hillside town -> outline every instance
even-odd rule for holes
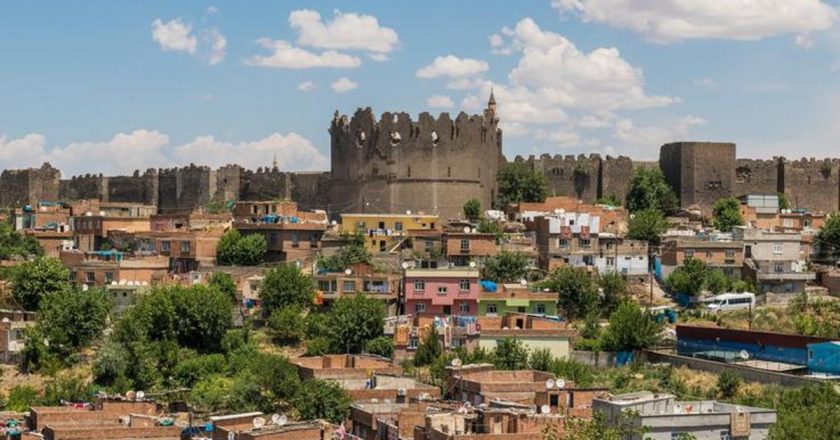
[[[548,0],[529,2],[334,2],[217,2],[55,2],[45,5],[0,4],[0,144],[0,440],[840,440],[840,337],[840,157],[836,154],[837,34],[840,6],[827,0],[743,1]],[[91,141],[114,129],[111,140]]]

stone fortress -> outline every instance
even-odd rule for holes
[[[47,163],[39,168],[7,170],[0,173],[0,207],[16,207],[46,201],[64,201],[86,199],[158,206],[160,214],[183,214],[216,202],[286,199],[296,201],[302,210],[324,209],[333,217],[346,212],[430,213],[447,218],[459,217],[464,201],[477,197],[487,209],[497,195],[496,174],[506,160],[502,152],[502,133],[493,93],[482,115],[459,114],[454,120],[446,112],[435,118],[424,112],[414,122],[407,113],[385,113],[377,120],[370,108],[358,109],[351,119],[336,112],[329,128],[331,140],[331,170],[323,172],[282,172],[275,166],[249,170],[233,164],[216,169],[194,165],[178,168],[138,171],[130,176],[81,175],[62,180],[60,171]],[[661,146],[659,161],[635,161],[623,156],[578,155],[517,157],[513,159],[540,171],[548,178],[550,194],[573,196],[587,203],[611,195],[623,201],[635,168],[659,166],[677,194],[684,209],[698,204],[707,214],[717,198],[750,194],[786,194],[792,207],[828,212],[840,210],[840,159],[738,159],[734,143],[676,142]]]

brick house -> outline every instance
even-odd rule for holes
[[[407,313],[416,314],[428,314],[440,316],[453,315],[474,315],[478,312],[479,283],[479,270],[470,268],[449,268],[445,269],[406,269],[404,279],[405,309]]]

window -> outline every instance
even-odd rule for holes
[[[275,232],[271,232],[269,235],[269,247],[273,248],[277,246],[278,242],[278,234]]]
[[[712,251],[706,251],[706,257],[707,259],[711,259],[713,256],[713,255]]]
[[[95,281],[95,273],[93,272],[86,272],[86,277],[85,279],[86,283],[94,283]]]
[[[727,259],[735,258],[735,250],[726,250],[726,254],[725,254]]]
[[[609,266],[614,266],[615,264],[615,258],[613,257],[607,257],[606,260],[606,265]]]
[[[415,337],[411,337],[413,338],[410,338],[408,348],[411,349],[415,349],[418,347],[419,343],[419,339]]]
[[[417,292],[424,292],[425,290],[425,281],[423,280],[415,280],[414,283],[414,291]]]
[[[608,242],[607,244],[606,242],[606,249],[610,250],[611,249],[613,248],[613,244],[612,242]]]
[[[426,310],[426,304],[422,302],[419,302],[415,304],[415,313],[424,313]]]
[[[105,272],[105,282],[107,283],[111,283],[114,279],[114,273],[109,271],[110,272]]]
[[[774,263],[774,272],[779,273],[785,272],[784,271],[784,263],[778,262],[776,263]]]
[[[310,247],[315,248],[319,247],[318,246],[318,238],[317,234],[313,233],[310,236]]]
[[[783,253],[783,247],[782,243],[773,243],[773,254],[775,255],[779,255]]]
[[[396,221],[394,225],[394,229],[397,231],[402,231],[403,229],[403,222]]]
[[[379,223],[378,221],[378,229],[383,230],[385,229],[385,223],[384,221],[380,221]]]
[[[318,286],[320,291],[327,292],[336,292],[337,282],[336,280],[323,280],[318,282]]]
[[[580,240],[579,238],[579,243],[580,247],[586,248],[590,247],[591,244],[591,240],[589,239],[585,239],[581,238]]]
[[[299,245],[299,232],[295,231],[291,234],[292,247],[298,247]]]
[[[171,248],[171,243],[168,241],[162,241],[161,244],[161,252],[164,253],[169,253]]]
[[[729,430],[721,430],[720,433],[720,440],[732,440],[732,438]]]
[[[349,293],[355,293],[356,289],[356,282],[352,280],[348,281],[349,280],[345,280],[342,284],[342,292]]]
[[[786,228],[792,228],[793,226],[793,220],[787,218],[783,220],[783,226]]]
[[[468,314],[470,311],[469,303],[464,302],[460,304],[459,308],[459,312],[464,314]]]
[[[561,238],[560,240],[559,238],[559,247],[562,248],[566,248],[566,249],[570,247],[570,240]]]
[[[546,309],[545,304],[537,304],[535,307],[535,313],[540,314],[544,314],[546,313]]]
[[[690,258],[694,256],[694,250],[692,249],[685,249],[684,252],[684,257],[686,258]]]
[[[469,240],[463,239],[461,240],[460,241],[460,248],[461,252],[469,252],[470,248],[470,245]]]
[[[470,281],[468,280],[460,280],[459,287],[461,292],[469,291],[470,289]]]
[[[497,305],[493,303],[486,305],[486,313],[491,314],[496,314],[497,312]]]
[[[191,248],[190,243],[189,241],[181,241],[181,253],[189,253]]]
[[[439,286],[438,289],[438,294],[441,295],[446,295],[448,290],[448,288],[444,286]]]

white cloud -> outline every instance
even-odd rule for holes
[[[103,141],[74,142],[65,146],[47,147],[45,138],[39,134],[30,134],[17,139],[10,139],[0,135],[0,168],[38,167],[45,161],[60,168],[65,177],[83,173],[130,174],[137,169],[144,170],[148,168],[180,166],[192,163],[216,167],[234,162],[250,169],[270,164],[276,154],[282,170],[326,170],[329,166],[329,159],[315,148],[309,140],[295,133],[284,134],[274,133],[263,139],[245,142],[223,142],[211,136],[198,136],[193,141],[178,145],[171,145],[167,135],[158,131],[141,129],[126,133],[118,133],[109,140]]]
[[[256,141],[235,143],[221,141],[212,136],[200,136],[185,144],[174,147],[173,158],[175,163],[184,164],[194,162],[198,164],[218,167],[226,164],[235,163],[251,169],[271,164],[276,155],[281,170],[324,170],[329,169],[329,160],[307,139],[295,133],[284,134],[274,133],[267,137]]]
[[[427,106],[433,108],[450,108],[454,107],[454,103],[450,97],[445,95],[434,95],[427,98],[426,103]]]
[[[202,33],[202,39],[209,47],[208,61],[210,65],[215,65],[221,62],[224,58],[226,54],[227,42],[226,38],[214,27],[207,30]]]
[[[693,81],[693,84],[698,87],[712,88],[716,88],[720,85],[717,81],[712,78],[704,78]]]
[[[265,56],[255,55],[245,60],[245,64],[260,67],[295,69],[302,69],[319,67],[334,68],[355,68],[361,65],[361,60],[357,57],[330,50],[319,53],[315,53],[292,45],[282,40],[273,40],[266,38],[260,38],[257,43],[271,52]]]
[[[219,11],[217,7],[210,5],[212,6],[208,6],[205,10],[205,14],[209,15],[213,15],[218,13]]]
[[[603,22],[615,27],[640,33],[652,40],[665,43],[688,39],[710,38],[715,39],[756,40],[780,34],[801,33],[829,29],[837,19],[837,12],[832,6],[819,0],[553,0],[552,5],[562,12],[572,12],[578,14],[583,21]]]
[[[333,20],[325,22],[317,11],[304,9],[292,11],[288,20],[291,28],[299,33],[298,44],[322,49],[359,50],[377,53],[388,53],[394,50],[399,43],[398,34],[394,29],[380,26],[377,18],[373,16],[336,11]]]
[[[707,124],[705,120],[690,115],[673,120],[663,121],[658,125],[638,125],[629,119],[621,119],[615,122],[614,138],[622,144],[622,151],[628,151],[624,154],[633,153],[636,158],[653,158],[658,152],[658,148],[665,143],[681,140],[689,136],[693,127]]]
[[[345,77],[343,77],[331,83],[330,87],[334,92],[339,93],[344,93],[358,88],[358,83],[355,82]]]
[[[197,38],[191,34],[191,26],[182,22],[180,18],[176,18],[164,23],[159,19],[154,20],[152,24],[152,39],[157,42],[164,51],[179,51],[194,54],[197,48],[198,42]]]
[[[809,35],[801,34],[794,37],[794,44],[799,47],[805,49],[810,49],[814,43],[812,39]]]
[[[417,70],[416,76],[425,79],[429,79],[441,77],[456,78],[463,78],[475,76],[485,72],[490,69],[488,63],[484,61],[468,58],[460,58],[453,55],[437,57],[429,64]]]
[[[368,57],[373,60],[379,62],[384,62],[389,60],[389,58],[386,54],[382,53],[370,53],[372,54],[368,54]]]
[[[316,84],[312,81],[307,80],[309,81],[304,81],[298,84],[298,87],[297,85],[298,90],[306,92],[314,90],[316,88]]]

